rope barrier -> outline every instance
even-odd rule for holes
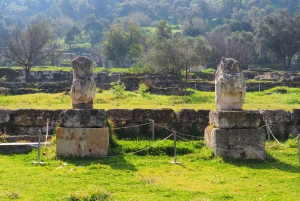
[[[282,146],[286,148],[287,148],[287,147],[278,141],[275,137],[270,128],[268,124],[266,122],[266,126],[272,136],[277,143]]]
[[[122,129],[130,128],[142,126],[152,124],[152,122],[143,124],[139,125],[131,126],[126,127],[122,127],[114,128],[115,130]]]
[[[173,133],[171,134],[165,138],[150,146],[140,150],[134,152],[128,153],[122,155],[106,156],[92,156],[90,157],[103,158],[107,158],[118,157],[122,157],[130,155],[136,154],[143,151],[147,150],[163,142],[169,138],[173,135],[175,134]]]
[[[188,140],[178,135],[177,136],[177,137],[188,142],[190,142],[190,140]]]
[[[202,137],[194,136],[185,134],[178,132],[172,130],[162,126],[157,125],[157,126],[165,129],[174,133],[175,133],[185,136],[194,137],[200,139],[205,139]]]

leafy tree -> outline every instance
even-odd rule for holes
[[[253,62],[254,62],[257,57],[257,55],[255,51],[255,45],[253,41],[253,33],[249,32],[241,31],[243,32],[236,32],[232,33],[232,35],[227,37],[226,40],[226,52],[224,56],[233,58],[237,60],[241,63],[242,66],[245,66]]]
[[[69,47],[70,49],[72,44],[75,40],[75,38],[81,36],[81,31],[78,27],[74,26],[66,32],[65,39],[65,43],[69,45]]]
[[[260,22],[255,31],[255,36],[256,48],[258,53],[262,54],[267,51],[268,56],[274,60],[280,60],[284,67],[284,70],[289,70],[291,63],[291,59],[296,53],[300,51],[300,13],[295,14],[293,18],[289,16],[288,10],[282,10],[277,13],[275,13],[268,15]]]
[[[230,23],[230,25],[231,31],[236,32],[236,31],[240,31],[253,32],[253,29],[250,22],[248,21],[244,21],[232,20]]]
[[[150,46],[154,46],[155,44],[163,41],[172,37],[172,27],[168,25],[167,21],[163,20],[160,20],[156,25],[156,29],[153,35],[149,38],[147,42]]]
[[[229,26],[217,26],[217,27],[213,29],[210,33],[208,38],[209,44],[211,48],[211,59],[208,66],[216,68],[221,59],[225,54],[226,56],[226,38],[231,35],[231,31]]]
[[[172,73],[177,74],[180,78],[180,86],[182,93],[184,88],[182,71],[184,71],[186,76],[186,82],[187,78],[188,70],[193,67],[203,64],[207,61],[208,57],[210,51],[208,47],[204,45],[203,39],[198,37],[194,43],[190,44],[185,40],[181,38],[171,38],[173,39],[168,39],[156,44],[153,48],[151,48],[148,54],[144,56],[143,61],[144,65],[150,68],[155,72],[160,73]],[[186,84],[185,87],[186,90]]]
[[[13,27],[12,29],[8,30],[1,36],[0,41],[1,54],[6,58],[15,62],[19,64],[25,71],[25,81],[28,82],[28,77],[31,67],[39,62],[43,61],[49,55],[52,50],[50,46],[48,46],[49,42],[53,36],[48,24],[45,20],[41,20],[35,24],[28,24],[25,30],[23,30],[18,26]]]
[[[90,42],[92,47],[96,44],[100,42],[101,38],[102,38],[104,29],[109,26],[109,21],[103,18],[97,19],[96,18],[94,14],[91,14],[85,17],[85,24],[84,28],[85,32],[89,34],[90,38]]]
[[[142,52],[142,48],[139,43],[139,39],[141,38],[140,26],[132,22],[128,24],[120,24],[112,26],[108,32],[104,32],[105,38],[103,45],[103,53],[106,59],[113,62],[121,67],[127,67],[127,60],[131,61],[135,58],[139,57]]]

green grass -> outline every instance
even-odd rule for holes
[[[72,67],[65,67],[47,66],[35,66],[31,68],[31,71],[64,71],[71,72],[73,71]],[[95,74],[96,73],[106,70],[107,70],[112,73],[115,72],[130,72],[129,68],[110,68],[98,67],[94,67],[93,69]],[[22,70],[23,68],[15,66],[13,67],[0,67],[1,68],[10,68],[16,70]]]
[[[104,109],[106,110],[115,108],[124,109],[128,109],[143,108],[147,109],[156,108],[170,108],[176,111],[181,109],[188,108],[197,110],[202,109],[209,110],[216,109],[214,97],[215,96],[214,92],[205,92],[195,91],[194,95],[186,96],[174,96],[176,95],[169,96],[148,94],[145,96],[136,92],[125,91],[123,95],[118,95],[111,90],[104,90],[102,93],[96,93],[94,101],[94,109]],[[282,109],[290,111],[293,109],[300,109],[300,88],[277,87],[272,89],[261,92],[247,92],[243,109],[247,110],[268,109]],[[23,108],[32,109],[71,109],[71,96],[63,93],[50,94],[40,93],[35,94],[15,95],[0,96],[0,108],[5,109],[19,109]],[[277,92],[278,89],[286,89],[288,93],[282,94]]]
[[[178,142],[178,146],[193,151],[189,153],[179,152],[177,159],[182,164],[172,164],[173,156],[167,150],[172,148],[172,141],[167,141],[154,148],[153,152],[137,155],[130,155],[119,157],[97,158],[59,158],[55,156],[55,146],[46,147],[41,150],[47,154],[41,158],[45,166],[32,165],[31,161],[36,161],[37,154],[36,150],[26,155],[0,155],[0,180],[0,200],[11,200],[15,199],[36,201],[59,200],[185,200],[234,200],[238,201],[259,200],[269,201],[274,200],[298,200],[300,183],[300,168],[298,162],[297,144],[295,139],[286,142],[284,148],[273,142],[266,142],[267,152],[267,159],[263,161],[242,161],[214,158],[211,151],[205,147],[203,141],[183,142]],[[123,141],[118,141],[124,153],[137,150],[157,142]]]

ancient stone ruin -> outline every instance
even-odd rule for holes
[[[71,90],[72,103],[73,109],[93,109],[93,100],[95,96],[96,86],[96,84],[94,80],[94,74],[92,66],[92,62],[89,58],[82,56],[83,57],[78,57],[72,61],[73,75],[73,81],[72,85]]]
[[[226,109],[232,110],[232,109],[236,110],[241,109],[244,102],[246,91],[246,83],[239,62],[231,58],[226,58],[222,57],[220,64],[218,66],[215,77],[215,98],[217,109],[224,110],[228,110]]]
[[[66,110],[61,113],[60,118],[61,126],[56,129],[56,151],[59,156],[69,157],[70,156],[78,156],[82,157],[87,156],[105,156],[108,154],[109,140],[109,132],[106,126],[106,115],[104,110]]]
[[[205,139],[206,145],[212,149],[216,157],[222,157],[238,159],[256,159],[265,160],[265,141],[266,137],[265,130],[259,127],[261,124],[261,116],[259,111],[245,111],[241,110],[244,101],[246,90],[246,84],[239,63],[235,60],[231,58],[225,58],[223,57],[218,67],[216,74],[215,81],[216,87],[215,94],[217,110],[210,111],[209,116],[209,121],[210,125],[205,130]]]

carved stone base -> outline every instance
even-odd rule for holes
[[[70,128],[58,127],[56,131],[56,149],[57,155],[65,157],[71,157],[78,156],[82,157],[87,156],[104,156],[108,155],[109,139],[109,132],[107,127],[105,128]]]
[[[209,121],[211,125],[205,129],[205,142],[208,148],[212,148],[213,152],[216,157],[220,157],[238,159],[257,159],[264,160],[266,156],[265,149],[266,132],[263,128],[258,128],[260,124],[261,120],[261,115],[256,111],[246,111],[242,110],[238,111],[210,111],[209,117]]]
[[[211,147],[216,157],[220,157],[238,159],[257,159],[264,160],[266,156],[265,149],[265,145],[266,135],[264,129],[223,129],[213,128],[210,134],[206,134],[206,138],[210,137]]]

